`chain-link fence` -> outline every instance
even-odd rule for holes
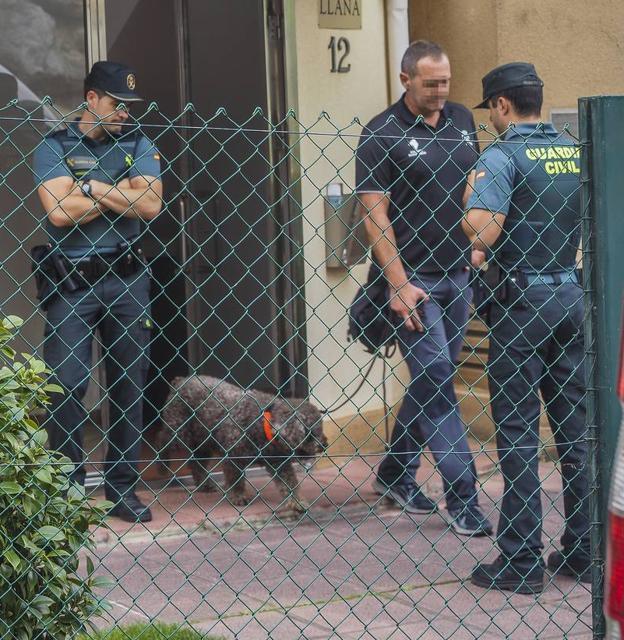
[[[434,128],[396,118],[338,127],[324,114],[316,123],[269,122],[259,110],[240,124],[221,111],[206,120],[191,107],[173,119],[151,107],[131,125],[122,109],[103,122],[80,112],[63,119],[48,102],[29,112],[14,103],[1,110],[2,314],[23,317],[5,320],[6,345],[43,358],[52,378],[47,408],[34,409],[46,372],[34,361],[29,375],[4,348],[1,504],[2,579],[3,637],[63,637],[75,634],[86,617],[102,629],[147,622],[182,624],[213,638],[533,638],[592,637],[591,558],[600,563],[601,551],[590,547],[588,445],[586,428],[581,264],[580,143],[546,126],[519,125],[500,136],[481,130],[481,158],[476,133],[448,119]],[[56,474],[68,474],[112,515],[99,526],[100,513],[83,514],[82,498]],[[23,423],[29,410],[48,431],[50,445],[76,463],[45,458],[35,423]]]

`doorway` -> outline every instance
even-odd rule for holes
[[[269,125],[285,116],[282,31],[274,26],[283,13],[282,0],[249,0],[245,2],[222,2],[218,0],[105,0],[106,58],[126,62],[137,70],[137,90],[159,107],[136,115],[157,146],[162,157],[165,204],[162,214],[144,230],[143,243],[153,270],[152,312],[157,329],[152,346],[150,381],[146,395],[146,427],[156,423],[172,377],[194,373],[214,375],[244,387],[253,387],[290,396],[307,394],[304,326],[294,320],[303,317],[302,257],[298,240],[282,230],[295,219],[293,197],[287,197],[289,181],[287,162],[275,162],[287,152],[285,134]]]

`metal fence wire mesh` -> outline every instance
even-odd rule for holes
[[[600,549],[590,549],[588,438],[586,428],[581,263],[580,144],[566,133],[521,123],[498,137],[492,130],[469,131],[449,119],[435,129],[395,118],[337,127],[325,113],[314,123],[299,122],[293,113],[274,124],[259,110],[240,123],[223,110],[206,119],[191,106],[172,119],[153,105],[132,120],[121,107],[106,122],[60,113],[47,101],[28,111],[13,102],[0,111],[2,299],[6,343],[0,372],[1,424],[0,518],[2,638],[69,637],[89,632],[85,618],[106,634],[135,623],[159,622],[183,625],[211,638],[592,638],[591,558],[599,562]],[[73,481],[111,516],[77,516],[81,497]],[[48,429],[48,446],[69,458],[51,457],[44,473],[39,424]],[[95,596],[85,616],[76,594],[89,578]],[[34,373],[28,374],[8,346],[46,362],[29,361]],[[37,407],[37,393],[49,383],[49,405]],[[15,436],[16,424],[30,414],[34,420]],[[594,585],[594,606],[600,606],[599,584]],[[50,570],[40,589],[28,589]],[[66,592],[53,585],[73,580]]]

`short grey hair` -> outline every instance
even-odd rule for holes
[[[426,57],[430,57],[436,60],[438,60],[447,54],[439,44],[425,40],[418,40],[411,43],[403,55],[401,63],[401,72],[405,73],[411,77],[417,75],[417,65],[420,60]]]

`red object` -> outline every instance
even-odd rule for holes
[[[275,434],[271,425],[272,415],[270,411],[267,410],[263,412],[263,427],[266,439],[269,443],[275,438]]]
[[[619,378],[617,386],[619,399],[624,402],[624,327],[623,329],[623,334],[621,342],[620,359],[620,363]]]
[[[618,395],[622,404],[623,417],[620,432],[618,449],[616,453],[613,475],[612,495],[610,500],[609,529],[607,545],[605,612],[609,618],[618,624],[620,631],[619,637],[624,637],[624,516],[622,491],[624,471],[624,421],[624,325],[620,347],[620,358],[618,379],[616,386]]]
[[[608,570],[608,578],[606,582],[608,586],[607,603],[607,612],[609,616],[620,623],[621,626],[624,622],[624,516],[610,513],[610,534],[609,539],[607,564]]]

